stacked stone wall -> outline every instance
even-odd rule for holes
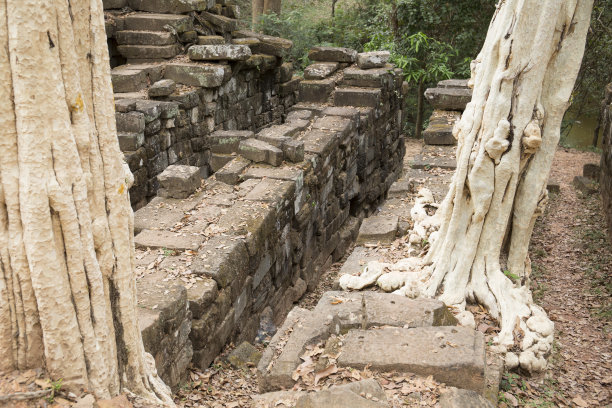
[[[606,88],[606,96],[603,102],[603,131],[602,135],[603,139],[603,150],[601,162],[600,187],[603,201],[603,207],[608,223],[608,232],[611,243],[612,241],[612,84],[608,84]]]
[[[371,69],[361,69],[350,60],[323,79],[301,81],[299,91],[325,88],[325,97],[317,96],[318,90],[300,96],[300,102],[287,110],[283,124],[269,126],[257,132],[242,131],[215,131],[204,137],[204,143],[211,148],[211,158],[223,164],[196,194],[185,200],[158,197],[135,213],[137,257],[142,276],[138,282],[141,313],[149,319],[143,332],[148,339],[151,332],[180,338],[182,330],[166,323],[179,308],[169,295],[164,302],[150,301],[158,293],[171,293],[177,285],[185,288],[191,323],[189,339],[193,349],[192,363],[206,368],[229,341],[252,340],[270,326],[270,317],[278,325],[308,288],[316,285],[322,273],[342,257],[355,240],[364,217],[375,211],[400,173],[405,149],[401,126],[402,75],[392,65]],[[179,372],[187,356],[157,347],[154,352],[161,374]],[[344,50],[341,57],[348,53],[355,62],[356,52]],[[166,378],[174,387],[178,377]]]

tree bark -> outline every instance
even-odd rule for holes
[[[50,378],[63,380],[68,387],[77,391],[86,389],[98,398],[108,398],[127,390],[154,401],[172,404],[169,390],[157,376],[152,357],[144,352],[137,316],[134,270],[133,217],[127,192],[133,179],[123,160],[117,141],[109,61],[101,0],[0,0],[0,79],[3,85],[0,89],[0,284],[0,370],[25,369],[44,366]]]
[[[263,13],[264,5],[264,0],[252,0],[252,25],[254,29],[256,28],[259,23],[260,18]]]
[[[549,353],[553,341],[552,324],[542,309],[534,304],[529,289],[530,261],[528,255],[528,247],[535,220],[542,212],[547,200],[546,185],[552,161],[559,140],[560,126],[581,64],[593,0],[507,0],[500,3],[491,23],[483,49],[472,65],[473,96],[455,130],[458,137],[457,168],[448,194],[439,210],[441,230],[426,259],[431,265],[424,291],[429,296],[438,295],[446,304],[464,307],[466,302],[481,302],[501,324],[501,331],[496,339],[502,351],[508,351],[507,362],[510,367],[520,366],[529,371],[543,370],[546,366],[545,356]]]
[[[421,79],[418,84],[417,93],[417,113],[415,127],[415,139],[421,139],[422,135],[423,120],[424,98],[424,83]]]

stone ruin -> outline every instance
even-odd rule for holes
[[[608,233],[611,242],[612,240],[612,83],[607,85],[606,89],[605,98],[602,103],[603,111],[603,130],[602,134],[603,140],[603,152],[601,162],[601,171],[599,177],[600,187],[603,200],[604,212],[608,222]]]
[[[129,192],[135,212],[135,233],[139,318],[146,350],[154,356],[162,379],[176,389],[190,362],[205,369],[229,341],[253,340],[262,324],[272,316],[278,325],[309,286],[313,288],[323,272],[342,257],[357,237],[361,221],[378,207],[401,172],[405,147],[402,132],[402,74],[388,62],[388,53],[361,53],[345,48],[314,47],[309,56],[314,63],[305,69],[304,80],[294,75],[293,66],[283,60],[292,46],[290,41],[240,29],[237,19],[239,10],[228,1],[192,0],[105,0],[119,143],[136,181]]]

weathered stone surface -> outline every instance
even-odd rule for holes
[[[117,43],[120,45],[145,45],[158,46],[171,45],[176,43],[176,40],[172,34],[172,33],[165,31],[148,31],[128,30],[118,31],[116,35]]]
[[[335,80],[332,78],[321,80],[305,80],[300,82],[299,87],[300,102],[322,103],[326,103],[335,86]]]
[[[144,133],[127,133],[119,132],[117,135],[121,151],[136,151],[139,147],[143,145],[145,140],[145,137]]]
[[[145,70],[130,69],[128,66],[121,66],[113,69],[111,72],[112,83],[114,92],[118,93],[137,92],[146,88],[148,80]]]
[[[118,112],[115,115],[117,130],[118,132],[131,133],[144,133],[145,129],[145,117],[143,113],[139,112],[134,112],[122,113]],[[134,108],[136,106],[134,103]]]
[[[158,46],[154,45],[120,45],[116,48],[125,58],[130,59],[152,60],[161,59],[169,59],[174,57],[180,53],[180,47],[176,44],[169,45]]]
[[[199,319],[208,310],[210,306],[216,299],[218,295],[217,282],[211,278],[203,278],[187,289],[187,298],[189,302],[189,309],[192,313],[194,319]]]
[[[398,228],[398,222],[399,220],[397,216],[372,216],[364,220],[360,228],[357,240],[357,245],[368,243],[377,244],[375,243],[390,244],[395,240]]]
[[[192,265],[192,269],[195,274],[207,276],[215,280],[220,288],[225,288],[235,280],[242,281],[245,277],[248,270],[248,255],[245,244],[242,240],[230,239],[233,237],[223,236],[215,236],[205,243],[199,251],[199,256],[195,258]]]
[[[389,71],[394,67],[388,64],[385,68],[381,68],[364,70],[354,67],[350,67],[344,70],[343,75],[343,84],[348,86],[359,87],[365,87],[380,88],[389,86],[393,82],[393,78]]]
[[[310,65],[304,69],[304,78],[308,80],[320,80],[326,78],[335,72],[339,68],[339,63],[335,62],[323,62]]]
[[[351,63],[356,61],[357,57],[357,52],[353,49],[337,47],[315,47],[310,50],[308,55],[309,59],[313,61],[328,62],[334,62]]]
[[[388,62],[390,57],[390,52],[386,51],[376,51],[372,52],[360,53],[357,56],[357,64],[360,69],[364,69],[381,68],[385,66]]]
[[[242,45],[251,47],[260,44],[261,42],[258,38],[250,37],[246,38],[233,38],[231,41],[232,44],[238,45]]]
[[[269,179],[262,179],[245,197],[246,200],[280,203],[284,200],[289,200],[295,192],[295,183],[288,181]]]
[[[163,248],[179,250],[197,250],[204,240],[204,237],[200,235],[186,235],[169,231],[153,230],[142,230],[139,234],[135,236],[134,241],[137,248]]]
[[[166,31],[164,26],[169,25],[176,29],[179,32],[185,32],[193,29],[193,25],[189,16],[182,15],[166,14],[142,13],[134,13],[132,14],[128,14],[125,18],[125,30],[153,31],[157,31],[161,32]]]
[[[173,80],[169,79],[165,79],[156,82],[148,89],[148,93],[150,97],[160,97],[167,96],[173,93],[176,88],[176,84]]]
[[[194,209],[198,203],[195,197],[185,200],[179,200],[155,197],[148,205],[138,210],[134,214],[134,230],[136,234],[145,229],[169,229],[172,227],[184,217],[185,213]]]
[[[163,13],[176,14],[187,13],[191,11],[202,11],[207,9],[207,0],[128,0],[129,7],[134,10],[158,13]]]
[[[283,159],[283,154],[282,150],[273,146],[263,141],[255,139],[246,139],[248,140],[241,141],[239,145],[239,153],[247,159],[257,163],[265,162],[274,166],[280,165]]]
[[[598,192],[598,185],[596,181],[590,178],[582,176],[575,176],[572,183],[574,187],[581,191],[583,194],[588,195],[594,194]]]
[[[237,61],[244,61],[251,57],[251,49],[245,45],[237,45],[226,44],[222,45],[195,45],[189,48],[188,54],[190,59],[196,61],[216,61],[220,60]]]
[[[355,408],[375,408],[388,407],[387,398],[384,390],[374,378],[360,381],[338,386],[334,386],[327,389],[301,396],[297,401],[296,408],[344,408],[348,407]]]
[[[476,392],[471,390],[461,389],[453,387],[450,387],[440,395],[440,404],[441,408],[494,408],[494,405]]]
[[[464,88],[430,88],[425,91],[425,98],[435,109],[457,111],[463,111],[468,103],[471,101],[472,95],[472,90]]]
[[[225,154],[213,153],[211,156],[210,162],[210,166],[214,173],[218,171],[235,158],[235,156],[230,154]]]
[[[434,145],[425,145],[422,149],[421,153],[415,156],[411,166],[414,169],[428,169],[437,167],[443,169],[454,170],[456,167],[455,146]]]
[[[127,0],[103,0],[103,7],[105,10],[108,9],[120,9],[127,6]]]
[[[224,37],[216,35],[211,35],[207,36],[198,36],[198,45],[220,45],[225,44],[225,40]]]
[[[426,144],[431,145],[455,145],[457,141],[452,134],[453,128],[461,116],[461,112],[453,111],[434,110],[430,118],[428,127],[423,133],[423,137]]]
[[[485,360],[484,335],[468,327],[451,327],[383,328],[376,330],[351,330],[344,338],[341,354],[338,359],[338,365],[344,367],[364,368],[367,364],[372,370],[387,372],[393,371],[410,372],[425,376],[432,375],[437,381],[475,391],[482,392],[485,386],[484,375]]]
[[[252,49],[253,53],[266,54],[282,58],[288,55],[293,46],[293,42],[289,40],[277,37],[269,36],[247,30],[240,30],[232,32],[232,35],[237,38],[256,38],[261,42],[258,44],[253,44]]]
[[[203,12],[201,15],[203,18],[218,28],[222,31],[227,32],[235,31],[238,27],[238,20],[230,18],[220,15],[213,14],[208,12]]]
[[[375,89],[351,87],[341,87],[336,89],[334,96],[334,104],[337,106],[346,106],[369,107],[375,108],[379,106],[381,99],[381,89]]]
[[[313,116],[313,112],[309,110],[295,110],[290,112],[287,116],[286,121],[288,123],[295,121],[300,121],[304,120],[309,121],[312,117]]]
[[[225,65],[178,63],[172,63],[166,65],[164,77],[168,79],[171,79],[178,83],[190,86],[198,86],[206,88],[213,88],[218,87],[222,84],[226,73],[232,69]]]
[[[291,139],[284,143],[282,148],[285,158],[290,161],[294,163],[299,163],[303,161],[305,156],[305,145],[303,141],[299,141]]]
[[[601,171],[601,168],[599,164],[591,163],[586,163],[583,167],[583,176],[594,180],[599,180]]]
[[[243,342],[227,356],[228,361],[234,368],[238,369],[252,367],[257,365],[261,359],[262,353],[258,350],[251,344],[247,342]]]
[[[280,70],[280,82],[282,83],[290,81],[293,78],[294,70],[293,64],[289,62],[286,62],[281,65]]]
[[[437,87],[440,88],[461,88],[468,89],[468,80],[466,79],[449,79],[447,80],[443,80],[438,82]]]
[[[208,139],[211,146],[211,151],[214,153],[226,154],[237,153],[240,142],[254,137],[254,133],[251,131],[243,131],[231,130],[225,131],[219,130],[211,134]]]
[[[216,172],[215,175],[216,179],[227,184],[234,185],[238,184],[241,180],[241,175],[245,169],[249,166],[251,162],[245,159],[240,156],[233,159]]]
[[[160,184],[160,189],[158,190],[158,194],[163,197],[182,199],[188,197],[196,191],[196,189],[200,187],[202,179],[199,168],[194,166],[176,165],[171,165],[164,170],[157,178]]]

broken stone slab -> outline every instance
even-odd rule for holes
[[[282,163],[283,157],[283,151],[280,149],[272,145],[261,140],[253,139],[248,139],[240,142],[238,151],[243,157],[256,163],[265,162],[274,166],[278,166]]]
[[[360,119],[360,113],[358,109],[353,107],[346,106],[342,107],[330,106],[325,109],[322,113],[322,115],[327,116],[336,116],[345,118],[349,118],[355,125],[355,129],[359,127]]]
[[[177,42],[172,33],[165,31],[150,31],[128,30],[124,30],[117,32],[116,37],[118,45],[147,45],[156,46],[171,45]]]
[[[165,79],[155,82],[148,90],[148,95],[151,97],[162,97],[167,96],[171,94],[175,91],[176,87],[176,82],[170,79]]]
[[[337,386],[333,386],[327,389],[307,394],[300,397],[295,406],[297,408],[343,408],[349,407],[354,408],[377,408],[388,407],[388,401],[384,390],[374,378],[368,379]]]
[[[396,216],[373,216],[364,219],[361,225],[356,245],[360,245],[368,243],[373,244],[381,243],[382,244],[390,244],[395,240],[398,229],[399,218]]]
[[[261,180],[245,197],[245,200],[277,203],[281,203],[285,200],[289,200],[295,192],[295,183],[289,181],[270,179],[265,178]]]
[[[461,112],[455,111],[450,111],[434,110],[429,120],[429,125],[423,133],[424,143],[430,145],[454,145],[458,143],[452,133],[455,125],[460,119],[461,115]]]
[[[342,352],[338,358],[338,366],[362,369],[367,366],[372,370],[383,372],[409,372],[424,376],[432,375],[437,381],[482,393],[485,387],[484,371],[485,365],[485,345],[483,333],[464,327],[432,327],[402,328],[392,327],[369,330],[350,330],[343,340]]]
[[[310,65],[304,69],[304,78],[308,80],[319,80],[324,79],[336,72],[339,67],[339,63],[335,62],[321,62]]]
[[[204,19],[224,32],[230,32],[236,30],[238,27],[238,20],[221,15],[214,14],[209,12],[204,12],[200,14]]]
[[[283,180],[294,181],[303,180],[304,176],[304,171],[299,169],[284,167],[279,167],[279,168],[262,165],[251,165],[244,174],[244,180],[254,179],[269,178]]]
[[[489,401],[474,391],[452,387],[448,387],[440,396],[440,408],[494,408],[495,406]]]
[[[225,44],[225,40],[224,37],[216,35],[211,35],[207,36],[198,36],[198,45],[220,45]]]
[[[215,173],[215,177],[217,180],[230,185],[234,185],[238,184],[241,180],[241,175],[246,168],[250,165],[250,161],[241,157],[242,156],[237,156],[225,165]]]
[[[386,66],[389,61],[390,57],[390,51],[375,51],[373,52],[359,53],[357,56],[357,64],[360,69],[364,69],[381,68]]]
[[[312,125],[312,129],[318,130],[331,131],[337,132],[340,138],[343,139],[350,135],[356,128],[356,123],[349,118],[340,116],[325,116],[316,119]]]
[[[111,74],[113,89],[114,93],[127,93],[140,91],[146,88],[148,84],[148,80],[145,70],[131,69],[127,66],[120,66],[112,69]]]
[[[185,216],[185,213],[194,209],[198,203],[198,199],[194,196],[189,199],[183,200],[178,200],[159,197],[155,197],[145,206],[141,208],[134,213],[134,231],[136,235],[145,229],[155,230],[153,229],[170,229]]]
[[[336,131],[318,129],[314,129],[304,133],[299,139],[304,143],[304,148],[306,153],[318,154],[323,157],[327,156],[334,149],[340,144],[340,138],[338,132]]]
[[[129,60],[130,59],[151,60],[168,59],[173,58],[179,54],[181,50],[179,44],[172,44],[170,45],[164,45],[160,46],[152,45],[119,45],[117,48],[120,54]]]
[[[286,39],[265,35],[247,30],[239,30],[232,32],[233,37],[238,38],[257,38],[261,43],[251,45],[253,53],[267,54],[276,57],[283,58],[287,56],[293,47],[293,42]]]
[[[468,88],[428,88],[425,92],[425,97],[430,104],[436,109],[455,111],[463,111],[468,103],[471,101],[472,95],[472,90]]]
[[[406,178],[401,178],[393,183],[390,188],[388,194],[388,198],[406,198],[411,194],[416,193],[415,188],[415,184],[412,179]]]
[[[235,239],[234,237],[218,235],[213,237],[203,245],[192,264],[192,271],[197,275],[205,276],[214,279],[221,288],[225,288],[235,281],[240,281],[244,280],[249,270],[248,264],[249,260],[246,246],[243,240]]]
[[[313,61],[322,62],[331,62],[352,63],[356,61],[357,57],[357,51],[348,48],[336,47],[314,47],[309,51],[308,58]]]
[[[232,44],[252,47],[261,43],[261,41],[257,38],[251,37],[247,37],[249,38],[233,38],[231,41]]]
[[[334,105],[339,106],[370,107],[375,108],[379,106],[381,99],[382,92],[381,89],[362,88],[352,87],[338,87],[334,95]]]
[[[310,120],[313,116],[313,112],[309,110],[294,110],[289,113],[286,118],[286,122],[289,123],[296,121],[310,121]]]
[[[305,80],[300,82],[299,87],[299,99],[301,102],[318,103],[326,103],[335,87],[336,81],[332,78],[321,80]]]
[[[226,44],[222,45],[195,45],[190,47],[188,53],[190,59],[194,61],[217,61],[221,60],[234,61],[244,61],[251,57],[251,49],[245,45],[237,45]]]
[[[171,79],[180,84],[191,86],[195,86],[207,88],[215,88],[220,86],[224,81],[225,77],[231,73],[231,69],[229,65],[207,64],[185,63],[171,63],[166,65],[165,71],[164,75],[166,79]]]
[[[443,80],[438,82],[437,87],[440,88],[459,88],[468,89],[468,79],[446,79],[448,80]]]
[[[157,176],[160,186],[158,191],[158,195],[169,198],[183,199],[188,197],[196,191],[201,186],[202,178],[199,167],[182,165],[169,165],[162,173]]]
[[[149,248],[164,248],[178,250],[197,250],[204,240],[203,235],[186,235],[163,230],[142,230],[139,234],[134,237],[135,247],[144,249]]]
[[[243,342],[228,355],[227,359],[231,366],[237,369],[247,368],[256,366],[261,359],[262,353],[256,348],[251,344],[245,341]]]
[[[190,16],[184,15],[167,14],[147,13],[132,13],[125,16],[125,30],[148,31],[155,31],[162,32],[166,31],[165,26],[168,25],[174,28],[179,33],[193,30],[193,23]]]

